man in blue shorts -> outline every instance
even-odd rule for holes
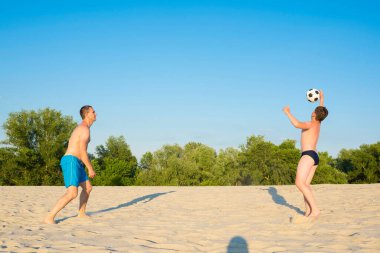
[[[71,201],[77,197],[78,193],[78,187],[82,186],[82,191],[80,195],[80,200],[78,217],[89,217],[85,212],[86,206],[92,186],[85,171],[84,166],[88,168],[89,177],[92,178],[96,175],[88,156],[87,150],[88,144],[90,141],[90,127],[96,120],[96,114],[92,107],[93,106],[85,105],[80,110],[82,121],[74,130],[71,135],[66,153],[62,158],[60,163],[63,173],[65,186],[67,189],[66,193],[60,198],[45,219],[44,222],[50,224],[55,224],[55,217],[59,211],[60,211]]]
[[[321,123],[328,115],[328,110],[323,106],[324,102],[324,96],[322,90],[320,90],[320,105],[316,107],[311,116],[311,121],[303,122],[298,121],[290,112],[289,106],[284,107],[283,110],[291,122],[294,127],[301,129],[301,150],[302,152],[300,160],[298,164],[296,178],[296,186],[302,193],[304,197],[306,211],[305,212],[305,217],[315,218],[319,216],[320,212],[316,204],[310,185],[319,162],[318,154],[316,149],[319,136]]]

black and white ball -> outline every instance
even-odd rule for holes
[[[315,102],[319,100],[320,95],[319,90],[312,88],[313,89],[309,89],[306,93],[307,100],[310,102]]]

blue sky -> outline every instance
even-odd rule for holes
[[[56,109],[80,122],[78,111],[83,104],[92,104],[99,118],[92,128],[92,141],[88,148],[92,153],[97,145],[105,144],[108,137],[123,135],[138,159],[147,151],[154,151],[166,144],[185,144],[191,141],[201,142],[218,150],[230,147],[240,147],[250,135],[264,135],[266,140],[279,144],[286,139],[295,139],[299,148],[299,131],[292,127],[282,110],[282,106],[289,105],[294,115],[302,121],[308,120],[315,105],[305,101],[305,91],[310,88],[324,89],[325,103],[331,114],[323,123],[318,150],[329,152],[334,158],[342,148],[357,148],[363,144],[370,144],[380,141],[379,119],[380,57],[380,4],[375,1],[175,1],[16,1],[0,1],[0,125],[5,122],[9,113],[24,110],[36,110],[48,107]],[[0,140],[5,139],[4,131],[0,130]]]

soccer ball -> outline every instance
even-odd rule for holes
[[[313,89],[309,89],[306,93],[307,100],[310,102],[315,102],[319,100],[320,95],[319,90],[312,88]]]

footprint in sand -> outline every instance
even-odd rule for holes
[[[290,216],[289,218],[289,222],[293,224],[309,224],[313,225],[314,223],[317,219],[318,218],[311,218],[303,216]]]

